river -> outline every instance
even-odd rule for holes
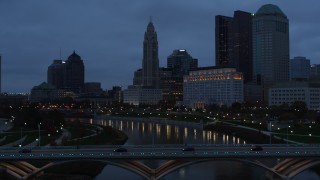
[[[96,118],[93,123],[94,123],[106,126],[111,126],[122,131],[128,135],[128,139],[125,145],[139,145],[162,144],[243,144],[247,143],[246,141],[234,136],[219,133],[212,131],[205,131],[200,128],[198,128],[186,125],[167,125],[154,122],[136,122],[130,119],[117,120],[113,120],[101,118],[102,119]],[[265,171],[264,169],[239,162],[221,161],[211,161],[187,166],[174,171],[161,179],[164,180],[191,180],[198,179],[204,180],[208,179],[213,180],[233,180],[237,179],[254,180],[265,180]],[[140,176],[128,170],[115,166],[107,165],[99,175],[94,180],[118,180],[122,179],[139,180],[145,179]],[[312,170],[307,170],[296,176],[293,180],[320,180],[320,176]],[[153,160],[143,161],[143,162],[153,168],[157,167],[165,161]],[[277,160],[259,160],[269,165],[275,165]]]

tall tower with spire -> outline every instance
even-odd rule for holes
[[[150,18],[150,21],[147,27],[147,30],[144,35],[143,50],[142,74],[142,85],[145,86],[149,86],[155,88],[159,88],[159,66],[158,51],[158,47],[157,34],[155,30],[154,26]]]

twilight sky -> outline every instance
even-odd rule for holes
[[[289,20],[290,36],[290,57],[299,56],[305,56],[310,59],[312,64],[320,64],[320,25],[319,20],[320,14],[319,10],[320,0],[193,0],[50,0],[0,0],[0,54],[2,54],[2,92],[29,92],[32,87],[47,80],[47,69],[54,59],[59,59],[61,50],[61,59],[66,59],[74,50],[84,59],[85,69],[85,82],[102,82],[102,89],[109,89],[115,85],[126,87],[132,83],[133,72],[142,66],[142,46],[144,33],[151,16],[158,35],[160,67],[165,67],[167,58],[174,49],[186,49],[192,57],[199,59],[199,66],[213,66],[215,61],[214,38],[214,16],[219,15],[232,16],[235,9],[255,13],[263,4],[275,4],[286,14]]]

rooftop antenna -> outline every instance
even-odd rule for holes
[[[152,24],[152,16],[150,16],[150,21]]]

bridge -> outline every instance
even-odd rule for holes
[[[284,144],[262,145],[263,151],[251,151],[252,145],[227,145],[217,144],[204,145],[196,144],[188,146],[194,147],[195,151],[182,151],[183,145],[157,145],[153,146],[149,145],[145,146],[125,146],[128,152],[113,152],[120,146],[81,146],[53,147],[47,147],[35,148],[29,153],[19,153],[17,148],[5,148],[1,149],[0,160],[0,167],[10,174],[18,179],[31,179],[42,173],[46,169],[59,164],[74,161],[92,161],[103,162],[129,170],[147,179],[159,179],[171,172],[182,167],[203,162],[224,160],[231,161],[238,161],[260,167],[266,170],[266,176],[270,179],[290,179],[301,172],[312,167],[320,164],[320,145],[308,145]],[[139,161],[147,159],[152,160],[157,159],[166,161],[157,168],[151,168]],[[286,159],[273,167],[269,167],[260,162],[259,159],[266,159],[269,158],[275,159],[279,158]],[[39,168],[33,166],[27,162],[33,160],[51,161],[51,163]]]

